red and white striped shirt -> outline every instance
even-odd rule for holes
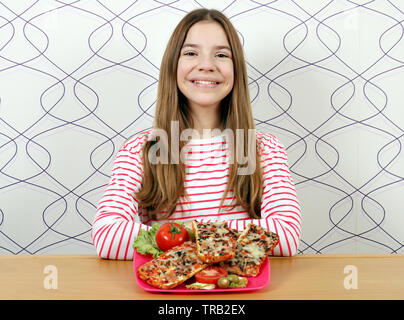
[[[285,149],[274,136],[257,130],[257,142],[261,151],[261,166],[263,170],[263,191],[261,207],[261,219],[253,219],[249,218],[248,212],[240,206],[236,206],[230,211],[221,210],[218,214],[219,205],[228,181],[229,161],[227,143],[223,135],[207,139],[191,140],[187,145],[186,173],[185,188],[189,196],[189,201],[180,196],[175,212],[168,220],[150,220],[144,208],[139,207],[134,195],[140,188],[143,180],[142,147],[150,134],[151,130],[147,130],[134,136],[123,146],[117,154],[113,167],[110,181],[98,205],[96,214],[94,219],[91,237],[97,252],[100,257],[107,259],[131,260],[133,256],[133,242],[140,229],[149,229],[154,222],[162,224],[168,221],[180,221],[187,224],[194,220],[205,222],[212,221],[226,220],[231,228],[241,231],[250,223],[258,224],[278,234],[280,241],[272,254],[282,256],[291,256],[297,253],[301,230],[301,216],[300,205],[297,199],[295,187],[288,167]],[[230,191],[223,206],[228,206],[231,202],[233,195]]]

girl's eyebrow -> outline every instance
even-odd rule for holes
[[[213,47],[215,48],[213,49],[220,50],[225,49],[230,51],[231,53],[231,48],[229,46],[225,45],[218,45]],[[182,49],[187,47],[194,48],[200,48],[200,45],[196,44],[189,43],[185,43],[182,47]]]

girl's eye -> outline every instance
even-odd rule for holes
[[[197,54],[194,52],[185,52],[184,55],[187,56],[194,56]]]
[[[229,57],[225,54],[223,53],[222,53],[218,53],[217,56],[221,58]]]

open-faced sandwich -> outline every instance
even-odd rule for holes
[[[198,258],[207,263],[217,263],[234,257],[235,253],[236,243],[238,236],[237,230],[229,229],[226,222],[215,222],[201,223],[193,220],[192,225],[195,237]]]
[[[237,243],[234,257],[225,261],[220,262],[220,265],[228,271],[242,276],[257,276],[259,273],[262,265],[269,254],[275,247],[278,243],[279,239],[278,235],[263,228],[257,225],[249,224],[239,237]]]
[[[200,271],[209,266],[200,260],[199,259],[196,253],[196,247],[195,242],[187,241],[182,244],[174,247],[163,253],[163,254],[141,266],[138,270],[139,277],[154,287],[165,289],[173,288],[187,280]]]

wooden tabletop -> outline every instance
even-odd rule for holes
[[[143,300],[251,300],[281,300],[348,299],[404,299],[404,255],[298,255],[294,257],[270,257],[271,276],[269,285],[265,288],[247,293],[201,294],[148,293],[139,287],[134,276],[132,261],[122,261],[104,260],[94,255],[0,255],[0,299],[10,300],[27,299],[59,299],[70,300],[74,299]]]

